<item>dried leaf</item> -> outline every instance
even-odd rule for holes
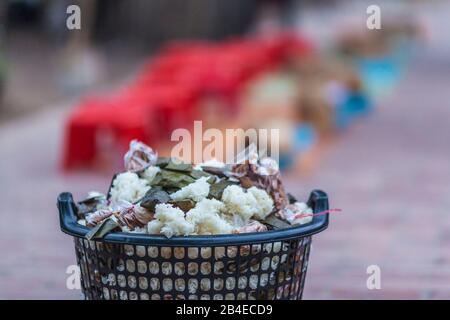
[[[103,238],[106,234],[118,228],[119,228],[119,224],[116,220],[112,218],[107,218],[109,219],[104,220],[99,224],[88,232],[86,235],[87,240],[99,239]]]
[[[77,215],[79,219],[84,219],[88,213],[91,213],[99,209],[106,207],[107,202],[106,198],[107,197],[103,194],[98,193],[98,194],[88,196],[87,198],[81,201],[80,201],[76,204],[77,210]]]
[[[223,179],[218,182],[213,184],[210,186],[209,197],[211,197],[220,200],[222,196],[224,189],[229,186],[237,184],[237,183],[230,181],[226,179]]]
[[[202,166],[203,173],[204,172],[209,173],[217,176],[221,178],[226,177],[225,171],[225,167],[220,168],[216,167]]]
[[[156,166],[157,166],[161,168],[163,168],[168,165],[171,160],[171,158],[169,157],[158,157],[157,161],[155,165]]]
[[[159,186],[155,186],[150,189],[145,195],[141,201],[140,206],[149,210],[154,213],[155,207],[156,205],[162,203],[167,203],[170,199],[170,195]]]
[[[168,202],[179,208],[184,212],[188,212],[190,210],[195,207],[196,203],[193,200],[188,199],[176,201],[172,200]]]
[[[273,214],[270,214],[263,222],[266,224],[270,226],[274,229],[282,229],[292,227],[290,224],[283,220],[277,217]]]
[[[289,204],[293,204],[297,202],[297,201],[296,197],[289,193],[287,193],[287,197],[289,202]]]
[[[172,160],[170,160],[168,164],[163,168],[166,170],[177,171],[190,173],[191,172],[193,168],[191,164],[189,164],[179,161],[175,162]]]
[[[194,182],[196,180],[187,174],[182,172],[173,171],[162,169],[156,176],[152,182],[152,186],[156,185],[165,188],[163,189],[170,188],[175,188],[179,189],[188,185]]]
[[[193,169],[190,173],[190,176],[195,179],[198,179],[204,177],[211,177],[211,174],[210,174],[206,172],[200,171],[202,170],[197,170]]]

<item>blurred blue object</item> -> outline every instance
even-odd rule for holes
[[[288,153],[284,152],[279,154],[279,166],[280,170],[285,170],[289,168],[294,164],[294,160],[295,156],[291,153]]]
[[[350,93],[347,97],[342,103],[336,106],[335,115],[335,124],[338,129],[345,129],[352,124],[353,120],[354,120],[358,117],[366,115],[370,112],[371,106],[370,99],[365,94],[361,93]]]
[[[279,166],[282,171],[289,168],[294,164],[297,154],[305,152],[312,147],[317,140],[317,134],[315,128],[309,124],[302,123],[297,125],[294,129],[292,140],[291,150],[287,152],[280,152],[279,161]]]
[[[357,64],[361,78],[364,84],[366,90],[372,100],[376,100],[385,96],[390,93],[392,89],[399,79],[401,66],[400,66],[398,58],[392,55],[378,58],[364,58],[357,61]]]
[[[317,134],[315,128],[309,124],[302,123],[297,125],[294,131],[293,150],[297,153],[305,152],[314,145],[317,139]]]

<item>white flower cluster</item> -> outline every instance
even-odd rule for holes
[[[174,207],[170,204],[158,204],[155,208],[155,219],[148,223],[147,229],[150,234],[163,234],[170,238],[175,235],[188,235],[194,233],[194,225],[185,219],[184,213],[181,209]]]
[[[114,179],[112,187],[110,192],[112,201],[117,202],[121,200],[125,200],[132,203],[142,198],[145,194],[150,188],[147,181],[139,178],[138,174],[131,172],[125,172],[120,174]]]
[[[273,209],[273,201],[269,195],[263,190],[253,187],[246,192],[241,187],[233,185],[226,188],[223,193],[222,201],[206,198],[209,192],[209,185],[205,177],[200,179],[171,195],[171,199],[178,200],[190,199],[197,201],[196,206],[184,215],[183,211],[169,204],[160,204],[155,207],[155,219],[148,224],[147,232],[151,234],[163,234],[167,236],[194,234],[200,235],[223,234],[228,234],[237,228],[245,225],[251,218],[264,219]]]
[[[253,187],[249,188],[246,193],[244,189],[236,185],[233,185],[226,188],[223,193],[222,199],[229,213],[233,214],[237,214],[245,221],[246,221],[253,217],[259,219],[263,219],[269,215],[273,209],[273,199],[263,190]]]
[[[202,177],[194,182],[182,188],[176,192],[170,195],[172,199],[177,201],[180,200],[190,199],[196,202],[200,201],[208,196],[210,188],[210,184],[207,182],[208,178],[206,177]]]
[[[225,205],[221,202],[215,199],[204,199],[196,204],[195,208],[191,209],[186,215],[186,219],[195,225],[195,233],[204,235],[211,234],[225,234],[230,233],[235,228],[220,216],[220,213],[225,211]]]
[[[155,177],[161,170],[159,167],[155,166],[148,166],[150,167],[146,168],[142,174],[142,177],[148,181],[148,183],[151,183]]]

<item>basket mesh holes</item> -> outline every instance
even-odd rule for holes
[[[258,276],[256,275],[251,275],[249,278],[249,287],[253,289],[256,289],[258,285]]]
[[[245,289],[247,286],[247,277],[245,276],[240,276],[238,280],[238,288],[241,289]]]
[[[226,252],[227,252],[227,256],[230,258],[235,258],[237,256],[238,248],[237,246],[228,246]]]
[[[123,259],[119,259],[117,263],[116,269],[118,270],[116,271],[123,272],[125,269],[125,263]]]
[[[207,259],[209,259],[211,256],[211,247],[202,247],[201,250],[201,254],[202,258]],[[222,255],[223,253],[225,251],[222,251]]]
[[[235,286],[235,278],[231,277],[228,277],[226,280],[225,285],[227,287],[225,288],[229,290],[233,290]]]
[[[118,300],[118,293],[116,289],[111,289],[110,294],[111,300]]]
[[[145,257],[146,253],[146,248],[143,246],[136,246],[136,254],[137,256],[142,258]]]
[[[202,274],[205,275],[209,275],[211,272],[211,263],[207,262],[203,262],[202,264],[201,262],[201,267],[200,269]]]
[[[243,256],[248,256],[250,253],[250,245],[243,245],[241,246],[240,247],[240,255]]]
[[[127,259],[126,263],[126,267],[127,271],[132,273],[135,272],[136,268],[134,260],[128,259]]]
[[[188,289],[189,293],[193,294],[197,292],[198,288],[198,283],[197,279],[192,278],[188,280]]]
[[[154,274],[158,274],[159,272],[159,266],[157,262],[153,261],[149,263],[149,269],[150,273]]]
[[[284,272],[280,272],[278,276],[278,283],[282,283],[284,280],[285,279]]]
[[[121,287],[126,287],[126,280],[124,275],[123,274],[119,274],[117,277],[118,285]]]
[[[128,296],[126,291],[122,290],[121,290],[119,294],[121,300],[128,300]]]
[[[148,281],[146,277],[139,277],[139,288],[143,290],[146,290],[148,287]]]
[[[170,259],[172,255],[172,249],[169,247],[162,247],[161,250],[161,254],[160,254],[162,258],[166,259]]]
[[[75,241],[77,258],[81,271],[83,292],[88,299],[103,299],[107,300],[118,299],[227,299],[297,299],[301,297],[308,262],[309,246],[309,239],[279,241],[274,243],[225,246],[215,247],[164,247],[102,243],[85,241],[77,238]]]
[[[234,300],[234,294],[233,293],[229,293],[225,295],[225,300]]]
[[[131,288],[136,288],[137,284],[137,281],[135,276],[130,275],[129,277],[128,275],[128,286]]]
[[[174,254],[175,258],[179,259],[183,259],[185,255],[185,249],[182,247],[175,247],[174,250]]]
[[[171,291],[173,287],[173,283],[172,279],[168,278],[164,278],[166,279],[163,279],[163,290],[167,292]]]
[[[149,300],[150,298],[148,294],[146,293],[140,293],[140,300]]]
[[[132,300],[138,300],[138,296],[136,292],[130,292],[129,295],[129,299]]]
[[[161,270],[164,275],[170,275],[172,272],[172,264],[169,262],[163,262],[161,266]]]
[[[250,263],[250,270],[253,272],[255,272],[259,270],[260,264],[257,259],[252,259]]]
[[[124,245],[124,251],[127,256],[133,256],[134,254],[134,247],[131,245]]]
[[[273,252],[276,253],[280,252],[282,244],[281,242],[276,242],[274,243],[273,244]]]
[[[202,278],[204,279],[201,279],[200,284],[200,289],[203,291],[209,291],[211,288],[211,283],[210,279],[206,278]]]
[[[108,288],[104,287],[103,288],[103,296],[105,300],[109,300],[110,299],[109,295],[109,291]]]
[[[184,279],[179,278],[175,280],[175,289],[178,291],[184,291],[185,289],[185,283]]]
[[[137,269],[139,273],[144,274],[147,272],[147,265],[145,261],[139,260],[137,263]]]
[[[223,289],[223,279],[217,278],[215,279],[214,280],[214,289],[217,291],[219,291]]]
[[[261,269],[264,271],[268,269],[270,265],[270,258],[268,257],[264,257],[261,262]]]
[[[268,284],[268,281],[269,277],[267,273],[265,273],[261,275],[260,280],[260,285],[264,287]]]
[[[188,250],[188,256],[190,259],[194,259],[198,258],[198,250],[199,252],[198,248],[193,247],[189,247]]]
[[[147,250],[148,254],[149,257],[153,258],[157,258],[159,254],[158,251],[158,247],[153,246],[149,246]]]
[[[239,294],[238,292],[237,299],[238,300],[246,300],[246,296],[245,292],[240,292]]]
[[[196,275],[198,272],[198,264],[194,262],[190,262],[188,265],[188,274],[191,275]]]
[[[214,263],[214,273],[218,275],[221,275],[223,273],[224,267],[224,263],[221,261],[219,261]]]
[[[151,278],[150,281],[150,288],[155,291],[159,290],[160,286],[160,282],[158,278]]]
[[[184,263],[180,262],[176,262],[174,265],[174,272],[175,274],[180,276],[184,274],[185,272],[185,267]]]
[[[271,266],[273,270],[277,270],[277,269],[279,262],[279,256],[274,256],[272,259],[272,261]]]
[[[225,247],[215,247],[214,250],[214,255],[215,259],[222,259],[225,255],[226,251]],[[208,256],[203,257],[206,259],[208,259],[210,256],[210,254],[208,258]]]

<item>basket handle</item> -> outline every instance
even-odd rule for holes
[[[314,213],[323,212],[329,210],[329,203],[327,194],[325,192],[316,189],[311,192],[308,200],[307,205],[312,208]],[[328,225],[329,221],[329,213],[327,213],[315,216],[313,219],[314,224],[317,224],[318,229],[326,229]]]
[[[57,201],[57,206],[59,211],[60,225],[61,230],[65,233],[74,236],[83,236],[86,232],[82,226],[77,223],[77,218],[75,214],[76,210],[75,205],[72,194],[68,192],[64,192],[59,195]]]

